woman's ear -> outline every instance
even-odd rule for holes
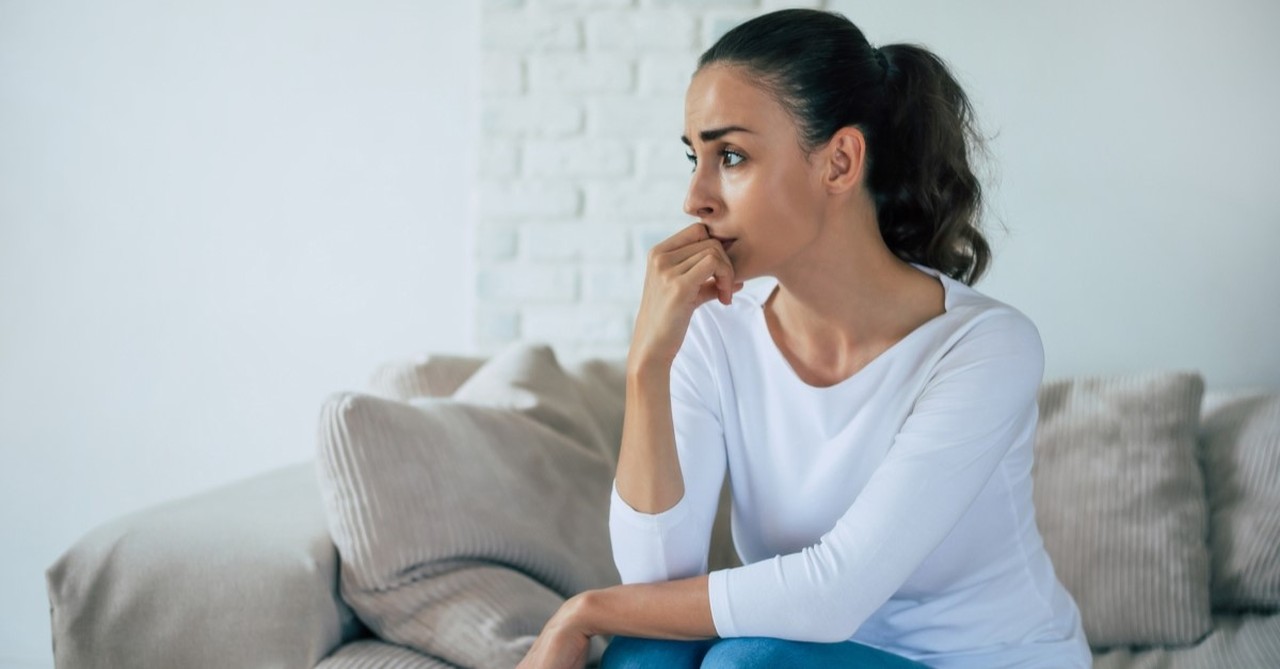
[[[832,193],[847,191],[854,188],[862,181],[866,155],[866,144],[865,137],[860,129],[855,126],[848,126],[838,129],[828,142],[824,152],[826,168],[823,185]]]

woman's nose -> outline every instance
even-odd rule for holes
[[[711,189],[707,187],[706,180],[699,174],[699,170],[696,170],[691,178],[689,187],[684,204],[684,212],[689,215],[700,218],[707,218],[716,212],[717,206],[716,201]]]

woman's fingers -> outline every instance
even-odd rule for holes
[[[659,255],[678,248],[703,240],[709,239],[710,235],[705,225],[699,222],[691,224],[668,238],[655,245],[651,250],[651,255]]]
[[[677,274],[692,280],[700,290],[702,285],[709,277],[714,279],[716,288],[722,303],[728,304],[733,291],[734,282],[732,265],[723,250],[723,248],[704,249],[692,255],[676,268]]]
[[[722,303],[729,304],[734,292],[741,289],[743,284],[735,281],[733,265],[720,242],[710,237],[705,225],[692,224],[649,250],[644,289],[635,321],[629,363],[640,365],[655,362],[670,365],[684,339],[693,309],[718,295]]]
[[[663,257],[663,261],[672,263],[677,266],[679,272],[686,272],[693,266],[700,255],[709,252],[719,257],[730,273],[730,281],[720,287],[727,289],[731,288],[733,282],[732,279],[733,265],[721,243],[714,239],[709,239],[667,252]]]
[[[697,255],[705,249],[712,249],[720,255],[729,272],[726,282],[721,272],[720,287],[727,293],[732,292],[732,264],[719,241],[710,236],[708,228],[702,223],[693,223],[657,244],[650,250],[650,260],[660,267],[674,265],[678,267],[681,273],[687,272],[696,262],[689,264],[690,259]]]

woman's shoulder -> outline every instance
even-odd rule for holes
[[[1045,352],[1040,332],[1031,318],[1012,305],[966,286],[957,291],[957,307],[954,315],[955,321],[948,342],[940,348],[940,355],[933,366],[933,375],[941,377],[968,377],[979,383],[992,378],[996,383],[987,385],[985,391],[1007,394],[1011,401],[1022,401],[1029,393],[1032,397],[1043,378],[1045,363]]]
[[[1024,312],[1011,304],[995,298],[962,282],[947,278],[943,281],[951,281],[954,299],[948,310],[965,329],[982,333],[1003,332],[1010,336],[1039,341],[1040,337],[1038,329],[1032,319]]]
[[[993,297],[989,294],[933,268],[916,263],[910,263],[915,267],[938,278],[944,285],[945,292],[946,316],[961,328],[981,325],[985,328],[1009,326],[1016,329],[1035,330],[1034,322],[1017,307]]]
[[[1006,370],[1025,369],[1029,378],[1042,376],[1044,363],[1044,349],[1040,332],[1031,318],[1020,309],[933,268],[917,265],[919,269],[940,278],[946,290],[946,312],[939,327],[935,332],[932,367],[936,374],[948,370],[969,370],[990,365],[1003,366]]]

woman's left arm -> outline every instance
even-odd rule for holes
[[[717,637],[712,617],[708,592],[708,575],[702,575],[665,582],[628,584],[584,592],[569,599],[544,627],[531,649],[517,669],[580,669],[585,665],[591,637],[597,635],[622,635],[646,638],[693,640]]]

